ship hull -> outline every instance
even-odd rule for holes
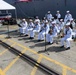
[[[25,17],[33,17],[37,15],[41,18],[44,16],[45,16],[45,15],[49,9],[53,15],[55,15],[57,10],[59,10],[62,15],[62,17],[63,19],[65,15],[67,10],[69,10],[75,19],[76,17],[75,13],[76,15],[76,10],[75,12],[76,8],[76,4],[75,0],[36,0],[31,2],[25,3],[27,2],[14,3],[14,1],[12,0],[4,0],[6,1],[13,5],[17,8],[17,13],[18,17],[22,18]]]

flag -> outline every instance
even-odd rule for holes
[[[33,0],[15,0],[15,3],[20,2],[31,2]]]
[[[31,2],[33,0],[18,0],[18,2]]]

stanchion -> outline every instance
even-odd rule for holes
[[[48,51],[46,47],[46,26],[45,28],[45,50],[41,51],[38,51],[38,53],[44,53],[44,52],[48,54],[49,55]]]
[[[7,31],[7,35],[6,39],[10,39],[11,37],[10,38],[9,28],[10,20],[8,20],[7,29],[8,33]]]
[[[49,54],[46,47],[46,27],[45,29],[45,51],[49,56]]]

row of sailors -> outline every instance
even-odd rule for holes
[[[30,32],[30,39],[34,39],[35,34],[37,31],[38,35],[38,41],[43,41],[45,37],[46,39],[46,40],[48,43],[49,44],[53,44],[53,38],[58,36],[58,35],[63,29],[64,34],[65,34],[63,38],[61,40],[61,48],[65,47],[64,46],[64,43],[62,42],[66,41],[67,45],[67,48],[65,49],[70,49],[70,41],[72,37],[72,30],[73,30],[70,26],[71,23],[73,27],[74,25],[75,27],[75,21],[74,23],[73,18],[70,22],[69,20],[68,23],[67,22],[65,26],[65,22],[64,24],[63,19],[60,19],[59,23],[55,23],[57,22],[55,20],[51,21],[50,20],[50,24],[47,20],[43,20],[40,25],[39,19],[38,21],[37,19],[35,22],[35,24],[34,24],[32,19],[29,20],[29,25],[25,19],[23,19],[21,24],[19,25],[21,25],[20,29],[20,33],[22,33],[26,36],[28,36],[28,32]],[[46,37],[45,36],[46,34]]]
[[[64,20],[65,24],[68,20],[72,19],[72,14],[70,14],[70,11],[66,11],[66,15],[65,15]],[[49,10],[48,12],[45,16],[48,21],[52,19],[53,16]],[[62,18],[61,17],[60,11],[57,11],[57,14],[54,16],[58,19]]]

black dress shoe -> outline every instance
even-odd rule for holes
[[[50,44],[50,42],[47,43]]]
[[[31,37],[31,39],[34,39],[34,37]]]
[[[28,34],[27,34],[24,36],[28,36]]]
[[[52,45],[53,43],[48,42],[49,45]]]
[[[37,41],[40,42],[40,40]]]
[[[31,37],[28,38],[31,39]]]
[[[54,42],[50,43],[50,45],[54,44],[52,43]]]
[[[38,42],[45,41],[43,40],[38,40]]]
[[[59,47],[62,48],[64,48],[64,46]]]
[[[39,41],[43,41],[45,40],[41,40]]]
[[[66,50],[69,50],[70,48],[71,47],[67,47]]]

